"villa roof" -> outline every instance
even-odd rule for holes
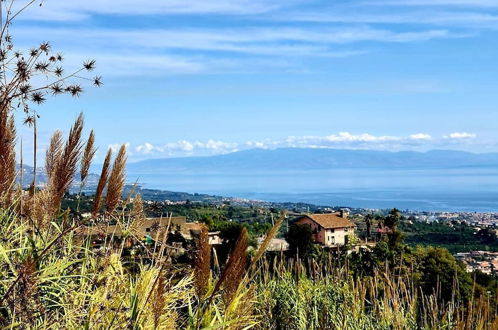
[[[315,222],[325,229],[343,228],[350,227],[355,227],[355,224],[350,221],[346,218],[342,217],[335,213],[327,213],[325,214],[312,214],[304,215],[300,218],[308,218]]]

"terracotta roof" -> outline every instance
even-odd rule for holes
[[[355,227],[355,224],[350,221],[346,218],[342,217],[335,213],[327,213],[325,214],[315,214],[303,215],[298,221],[302,218],[306,217],[311,219],[322,227],[326,229],[340,228],[351,227]]]

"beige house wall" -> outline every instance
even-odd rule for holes
[[[319,243],[325,246],[329,247],[341,245],[346,245],[346,237],[354,234],[354,228],[347,228],[325,229],[321,228],[317,223],[312,220],[308,218],[303,218],[298,221],[299,224],[305,224],[310,225],[313,233],[313,240],[317,243]]]

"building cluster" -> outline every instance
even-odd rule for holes
[[[107,241],[115,242],[117,246],[125,247],[132,250],[144,245],[153,245],[164,248],[170,255],[177,255],[187,252],[191,242],[201,233],[203,224],[195,222],[188,222],[186,217],[164,217],[162,218],[146,218],[127,225],[117,223],[111,224],[86,226],[78,229],[76,234],[80,237],[90,237],[95,248],[97,248]],[[351,242],[355,234],[355,224],[348,219],[348,213],[344,211],[321,214],[302,214],[295,218],[295,223],[302,225],[309,225],[312,232],[313,241],[325,248],[343,246]],[[289,243],[284,238],[273,238],[267,247],[267,251],[285,251],[289,249]],[[219,231],[208,232],[208,243],[213,246],[221,245],[223,241]],[[256,239],[260,246],[266,238],[263,236]]]
[[[482,228],[494,227],[498,228],[498,213],[470,212],[441,212],[407,211],[402,213],[408,218],[416,221],[429,222],[462,222]]]
[[[466,253],[459,253],[455,254],[456,258],[464,263],[468,272],[480,271],[481,272],[488,275],[498,275],[498,252],[478,251],[474,251]]]

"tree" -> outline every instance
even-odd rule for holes
[[[389,212],[389,213],[387,217],[385,217],[384,221],[384,225],[392,230],[395,230],[400,221],[401,217],[401,214],[399,210],[395,208]]]
[[[288,233],[286,235],[286,239],[289,244],[289,250],[293,255],[297,255],[297,254],[301,257],[305,257],[310,255],[313,251],[313,246],[312,231],[310,226],[305,224],[292,224],[289,229]]]
[[[426,294],[437,294],[443,301],[448,302],[455,296],[466,302],[471,297],[472,287],[472,279],[469,273],[467,273],[462,263],[458,261],[451,255],[447,249],[431,247],[418,247],[414,254],[415,258],[414,265],[416,269],[419,285]]]
[[[365,216],[366,230],[366,236],[368,239],[371,235],[371,229],[372,223],[374,218],[372,214],[368,214]]]

